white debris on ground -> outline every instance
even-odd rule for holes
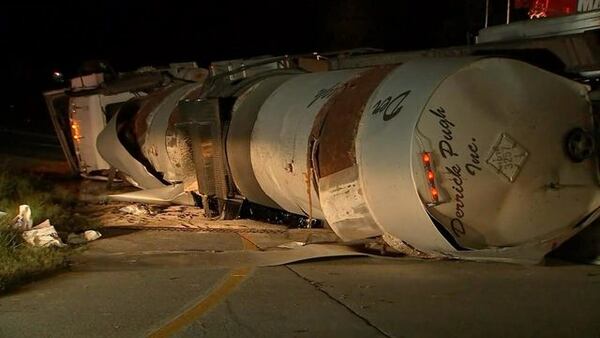
[[[0,211],[0,218],[5,216],[8,214],[5,212]]]
[[[55,228],[51,224],[49,220],[45,220],[45,221],[34,227],[30,230],[27,230],[22,233],[22,238],[29,244],[33,246],[44,247],[62,247],[66,246],[59,237],[58,233]]]
[[[149,208],[143,205],[133,204],[125,206],[119,209],[121,212],[138,216],[151,215],[155,213]]]
[[[278,232],[283,233],[287,231],[287,227],[283,225],[277,225],[246,219],[224,220],[208,220],[204,215],[203,209],[196,207],[176,205],[168,206],[154,206],[150,207],[143,204],[134,204],[115,201],[111,201],[103,204],[89,204],[86,208],[80,211],[86,216],[99,222],[105,229],[123,227],[163,228],[166,227],[177,229],[194,229],[200,231],[253,231]],[[133,210],[128,208],[130,206],[135,206],[148,210],[148,214],[136,215],[123,210]]]
[[[22,237],[25,242],[33,246],[42,247],[65,247],[66,245],[61,239],[55,227],[47,220],[37,225],[32,227],[33,221],[31,208],[27,205],[19,205],[19,213],[13,220],[12,228],[20,231]],[[68,244],[83,244],[97,239],[101,237],[100,233],[93,230],[89,230],[79,234],[72,233],[68,235]],[[1,213],[0,217],[6,215],[6,213]]]
[[[67,243],[75,245],[84,244],[88,242],[93,241],[101,237],[102,235],[97,231],[92,230],[88,230],[84,232],[79,234],[73,233],[68,234]]]
[[[19,212],[17,216],[13,220],[13,228],[20,231],[25,231],[31,229],[33,224],[31,208],[27,205],[19,205]]]
[[[293,242],[289,242],[278,245],[277,248],[294,249],[301,247],[306,245],[308,243],[297,241],[291,241]]]
[[[105,230],[124,228],[128,229],[147,230],[157,229],[164,230],[188,230],[198,232],[233,232],[238,233],[244,238],[258,247],[261,252],[271,250],[283,252],[293,251],[289,249],[303,249],[310,244],[331,244],[342,242],[332,230],[315,228],[311,229],[294,229],[282,224],[272,224],[250,219],[220,220],[210,220],[205,217],[203,209],[196,207],[174,205],[166,207],[162,206],[152,206],[153,216],[145,215],[138,216],[121,211],[123,207],[131,205],[130,203],[112,201],[102,204],[89,204],[81,212],[90,218],[101,223]]]

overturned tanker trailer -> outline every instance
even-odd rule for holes
[[[542,34],[540,29],[556,29],[551,18],[527,23],[538,36],[514,41],[510,25],[492,27],[481,45],[402,53],[373,53],[372,49],[332,55],[288,56],[216,62],[207,71],[190,64],[175,64],[166,69],[143,70],[109,81],[81,77],[74,80],[71,89],[46,95],[59,137],[74,171],[89,178],[118,176],[142,189],[138,192],[113,196],[119,200],[200,205],[211,220],[250,217],[258,211],[297,217],[308,225],[321,222],[345,241],[382,238],[392,247],[409,254],[467,259],[535,262],[598,218],[600,212],[598,106],[600,55],[597,51],[598,31],[580,27],[580,32]],[[580,16],[555,19],[581,25]],[[586,23],[591,15],[600,26],[600,13],[585,13]],[[67,106],[67,116],[57,112]],[[511,41],[492,40],[510,37]]]
[[[494,57],[419,58],[402,64],[308,73],[291,67],[273,67],[233,81],[229,71],[200,82],[172,84],[124,101],[99,133],[96,150],[106,162],[142,190],[142,198],[164,202],[202,204],[209,218],[238,218],[243,205],[263,206],[325,222],[344,241],[380,237],[397,249],[432,256],[519,261],[536,261],[597,218],[600,201],[594,119],[587,86],[517,60]],[[136,201],[141,193],[119,197]]]
[[[392,246],[406,251],[406,246],[431,255],[484,259],[538,259],[593,221],[598,215],[600,193],[593,135],[594,123],[586,86],[516,60],[497,58],[430,58],[411,61],[398,65],[305,74],[268,77],[255,84],[237,98],[230,113],[227,132],[214,139],[215,131],[191,135],[193,147],[199,149],[221,149],[220,153],[195,151],[198,176],[223,201],[236,194],[252,202],[323,220],[345,241],[381,236]],[[182,103],[183,120],[197,131],[214,119],[222,119],[219,99],[205,98]]]

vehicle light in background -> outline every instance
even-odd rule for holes
[[[59,83],[63,83],[65,82],[64,75],[59,71],[53,71],[52,75],[52,79],[56,82]]]
[[[421,156],[427,179],[428,183],[428,189],[432,199],[431,204],[439,204],[439,193],[436,186],[435,178],[435,174],[432,167],[432,158],[430,152],[422,152]]]

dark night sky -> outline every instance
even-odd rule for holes
[[[3,82],[0,112],[5,117],[0,127],[15,123],[21,127],[36,128],[40,114],[45,114],[41,92],[54,86],[49,77],[55,68],[69,75],[76,74],[83,60],[107,59],[115,69],[122,71],[131,70],[144,65],[164,65],[170,62],[194,60],[204,67],[211,61],[268,54],[287,54],[326,51],[359,47],[375,47],[393,51],[467,44],[467,33],[476,33],[484,21],[484,0],[390,1],[362,0],[246,1],[242,3],[230,1],[148,1],[137,3],[123,1],[86,1],[69,3],[48,2],[38,5],[0,5],[0,33]]]

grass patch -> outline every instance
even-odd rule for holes
[[[36,277],[56,270],[66,266],[66,259],[73,249],[67,248],[36,248],[25,243],[18,232],[11,229],[10,224],[17,212],[19,204],[27,204],[31,207],[34,226],[48,218],[59,232],[75,232],[98,227],[85,217],[76,212],[78,201],[75,194],[49,180],[39,176],[14,172],[4,166],[0,166],[0,210],[9,214],[0,218],[0,292]]]
[[[68,257],[70,249],[44,248],[40,248],[32,247],[22,242],[20,234],[10,230],[3,226],[0,230],[0,293],[23,283],[34,279],[40,276],[57,270],[66,266],[66,258]]]

